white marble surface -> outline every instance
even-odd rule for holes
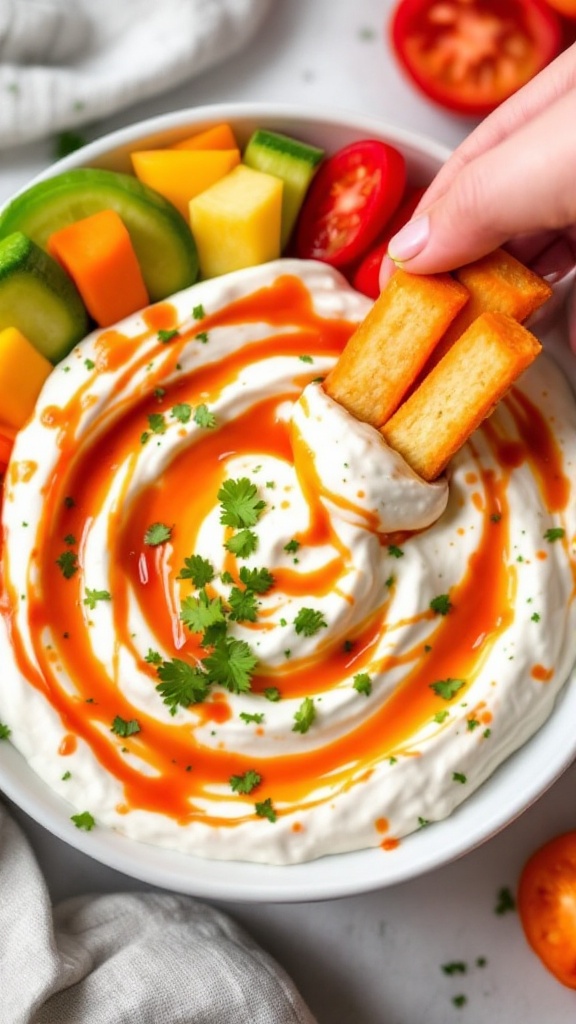
[[[516,913],[500,916],[493,912],[500,887],[515,888],[521,867],[529,853],[549,837],[576,826],[576,764],[538,802],[498,836],[459,861],[416,880],[374,893],[340,901],[289,905],[223,905],[287,968],[321,1024],[444,1024],[457,1019],[474,1024],[521,1021],[525,1024],[565,1024],[576,1015],[576,994],[560,986],[544,970],[525,944]],[[235,59],[176,90],[85,129],[89,140],[130,122],[172,109],[233,100],[303,103],[375,115],[388,122],[421,131],[453,147],[474,126],[431,107],[398,75],[383,35],[393,0],[277,0],[259,36]],[[55,899],[83,892],[137,888],[138,884],[71,849],[14,809],[33,843]],[[53,160],[54,141],[48,140],[0,154],[0,203]],[[440,965],[452,960],[465,960],[470,967],[465,975],[446,977]],[[461,993],[468,999],[460,1009],[451,1000]],[[477,957],[486,957],[486,967],[475,967]]]

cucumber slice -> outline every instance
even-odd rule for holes
[[[288,136],[263,129],[259,129],[252,135],[246,147],[243,157],[244,163],[253,168],[279,177],[284,182],[282,211],[281,248],[284,249],[289,239],[308,187],[317,167],[324,155],[324,151]]]
[[[113,209],[120,215],[130,235],[151,300],[158,301],[194,283],[198,274],[198,260],[196,248],[189,226],[173,205],[148,186],[129,175],[102,169],[82,168],[64,173],[36,184],[14,199],[0,215],[0,238],[19,230],[43,248],[53,232],[78,220],[105,209]]]
[[[0,329],[15,327],[52,363],[59,362],[88,332],[88,317],[83,303],[72,281],[56,261],[22,233],[16,232],[0,241]]]

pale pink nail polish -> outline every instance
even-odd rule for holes
[[[390,240],[388,251],[391,258],[397,263],[404,263],[419,254],[425,247],[428,241],[430,232],[430,225],[429,216],[425,214],[410,221]]]

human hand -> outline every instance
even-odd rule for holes
[[[480,257],[502,244],[553,285],[573,279],[576,261],[576,43],[536,77],[484,120],[455,151],[426,191],[409,223],[392,239],[381,272],[382,285],[398,263],[413,273],[434,273],[449,270]],[[576,352],[576,298],[573,293],[569,302],[570,338],[572,347]]]

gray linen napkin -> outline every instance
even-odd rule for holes
[[[0,0],[0,149],[95,120],[174,87],[231,56],[249,41],[267,13],[272,0],[90,0]]]
[[[42,873],[22,832],[0,803],[0,1024],[316,1024],[286,972],[228,916],[191,898],[165,893],[133,893],[75,897],[52,908]]]

